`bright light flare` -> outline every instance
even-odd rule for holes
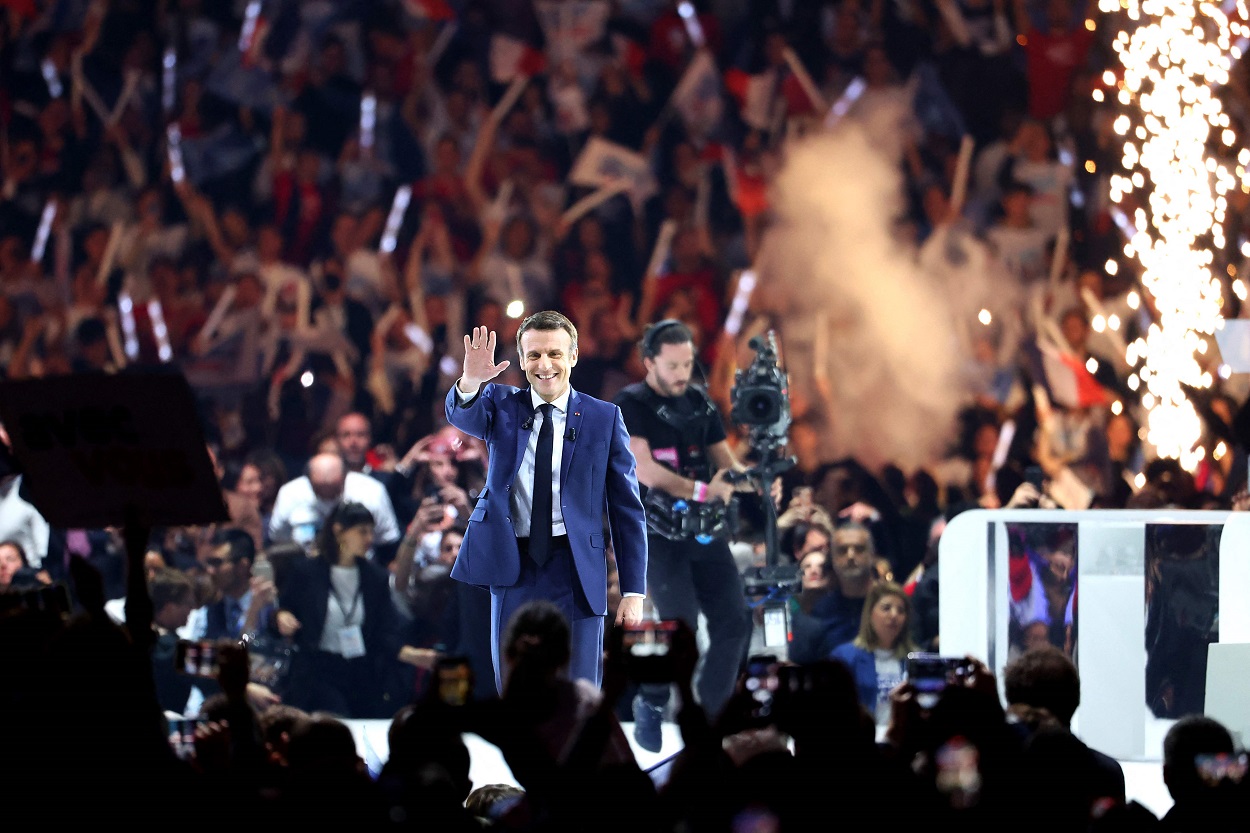
[[[1123,7],[1128,19],[1112,45],[1123,67],[1117,99],[1125,106],[1111,124],[1124,139],[1121,172],[1110,177],[1111,201],[1136,206],[1131,248],[1140,266],[1141,281],[1159,315],[1156,323],[1126,351],[1130,364],[1141,363],[1127,381],[1147,411],[1146,438],[1161,457],[1175,458],[1192,471],[1206,452],[1199,446],[1203,422],[1181,387],[1208,388],[1213,380],[1197,361],[1221,314],[1221,287],[1212,270],[1213,259],[1209,246],[1223,247],[1228,194],[1239,184],[1247,185],[1244,160],[1235,176],[1227,161],[1208,155],[1209,146],[1236,147],[1237,139],[1215,90],[1228,83],[1232,51],[1230,15],[1245,17],[1244,0],[1237,0],[1237,10],[1192,0],[1099,0],[1100,9],[1115,16]],[[1141,298],[1135,291],[1127,299],[1130,309],[1138,309]]]

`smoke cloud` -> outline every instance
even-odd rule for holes
[[[773,203],[779,219],[765,241],[758,268],[771,293],[785,300],[781,328],[782,351],[794,394],[825,412],[827,455],[852,456],[874,471],[890,461],[909,470],[945,455],[965,393],[958,380],[963,351],[954,328],[956,302],[935,275],[925,275],[917,265],[916,246],[898,235],[896,224],[903,212],[903,182],[896,149],[887,147],[859,122],[844,121],[837,129],[799,139],[787,148],[786,160],[774,184]]]

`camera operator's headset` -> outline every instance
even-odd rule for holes
[[[698,411],[687,415],[674,412],[656,395],[649,386],[644,386],[651,406],[662,421],[679,430],[685,431],[687,424],[711,415],[717,415],[716,407],[706,395],[707,378],[697,360],[694,367],[703,379],[703,386],[698,388],[705,393],[707,412]],[[686,340],[693,341],[693,334],[682,320],[668,317],[648,327],[645,331],[639,345],[642,357],[653,359],[657,356],[660,348],[658,342],[659,336],[664,332],[678,327],[685,333]]]
[[[693,335],[682,321],[672,318],[666,318],[652,325],[644,333],[640,345],[640,350],[643,358],[655,359],[659,351],[657,344],[658,336],[665,331],[677,327],[681,327],[689,340],[693,340]]]

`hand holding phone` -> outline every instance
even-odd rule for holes
[[[918,703],[923,707],[930,708],[936,703],[938,697],[948,684],[959,682],[971,674],[974,669],[967,659],[962,657],[945,657],[935,653],[913,652],[908,654],[906,664],[906,675],[908,681],[916,691]]]
[[[189,760],[195,757],[195,740],[197,730],[208,722],[206,718],[194,718],[190,719],[170,719],[169,724],[169,742],[175,753],[181,760]]]
[[[757,725],[767,725],[775,722],[778,700],[778,695],[781,684],[780,673],[781,666],[776,655],[754,655],[748,659],[746,673],[742,684],[751,701],[749,716]]]
[[[211,640],[179,640],[175,649],[174,664],[176,671],[191,676],[203,678],[215,678],[218,671],[216,644]]]
[[[624,655],[627,674],[632,680],[645,683],[662,683],[673,682],[675,677],[674,657],[671,650],[674,635],[678,627],[678,620],[645,620],[635,625],[623,625],[621,632],[621,649]]]
[[[471,664],[466,656],[445,656],[438,659],[435,666],[438,699],[446,705],[455,706],[465,706],[470,700],[474,679]]]
[[[1246,775],[1250,760],[1246,753],[1235,754],[1221,753],[1219,754],[1201,754],[1195,755],[1195,768],[1203,783],[1209,787],[1217,787],[1225,780],[1235,784],[1240,784]]]

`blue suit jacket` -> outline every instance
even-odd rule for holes
[[[858,647],[850,641],[839,646],[830,654],[830,658],[843,662],[852,671],[861,704],[875,715],[878,692],[878,685],[875,656],[872,652]]]
[[[607,611],[607,578],[604,529],[605,513],[617,562],[621,592],[645,593],[647,558],[646,524],[635,472],[636,461],[629,447],[629,438],[619,407],[573,390],[569,400],[560,476],[562,513],[581,586],[590,609],[601,616]],[[486,484],[469,518],[467,531],[451,577],[479,586],[512,586],[519,577],[520,559],[512,517],[511,488],[520,467],[532,429],[521,427],[533,415],[530,390],[487,383],[475,398],[461,405],[454,385],[446,397],[446,416],[451,425],[488,443],[489,457]]]

